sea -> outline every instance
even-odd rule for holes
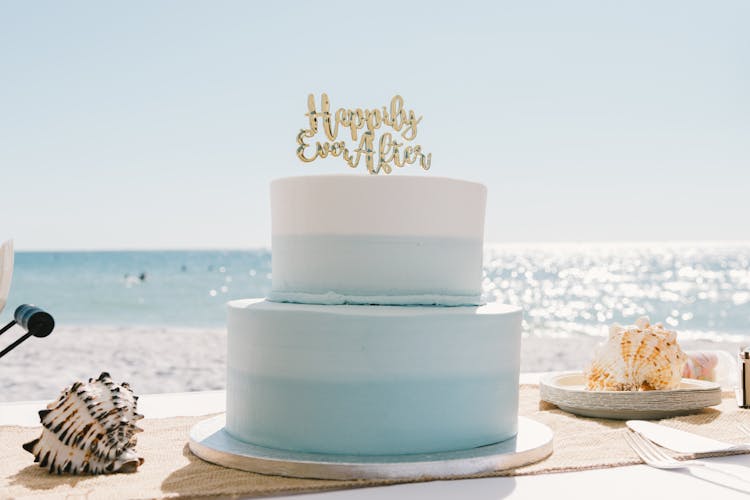
[[[486,245],[485,252],[483,288],[486,299],[518,305],[524,310],[524,336],[547,338],[606,335],[609,323],[629,324],[642,314],[680,332],[680,337],[740,343],[750,339],[750,243],[701,243],[513,244]],[[16,252],[12,287],[6,308],[0,315],[0,320],[9,321],[16,306],[32,302],[51,313],[59,326],[99,325],[117,327],[151,326],[207,329],[223,329],[227,300],[266,296],[271,286],[271,252],[267,248],[224,251],[102,251]]]

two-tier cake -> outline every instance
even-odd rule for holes
[[[502,441],[516,435],[522,311],[515,307],[497,304],[481,305],[482,254],[486,189],[482,184],[436,177],[331,175],[284,178],[272,182],[272,291],[267,299],[230,301],[228,308],[228,373],[226,430],[237,439],[260,446],[283,450],[335,454],[374,455],[414,454],[466,449]]]

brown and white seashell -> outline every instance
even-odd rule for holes
[[[633,326],[623,327],[617,324],[611,325],[608,341],[599,348],[594,359],[585,373],[588,390],[599,391],[629,391],[673,389],[679,386],[687,357],[677,343],[676,332],[667,330],[660,324],[650,325],[647,317],[640,317]]]
[[[137,398],[127,383],[115,384],[108,373],[103,372],[100,376],[85,383],[77,382],[63,391],[57,401],[51,403],[39,413],[43,428],[41,437],[23,445],[24,449],[32,453],[41,467],[48,468],[50,472],[78,474],[103,474],[119,472],[135,472],[144,460],[135,452],[136,438],[135,434],[142,431],[134,422],[144,417],[136,412]]]

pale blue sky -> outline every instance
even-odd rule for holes
[[[750,240],[750,1],[650,1],[452,2],[412,5],[402,2],[229,2],[225,1],[59,2],[0,2],[0,239],[13,236],[19,249],[123,248],[232,248],[265,245],[270,241],[268,185],[272,178],[309,173],[347,173],[339,158],[304,165],[295,158],[295,134],[305,125],[306,95],[327,91],[334,107],[381,107],[397,92],[423,117],[417,141],[434,154],[428,174],[411,165],[401,173],[457,177],[481,181],[489,187],[486,241]]]

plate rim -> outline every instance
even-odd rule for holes
[[[536,438],[534,445],[515,452],[506,450],[517,437],[502,442],[467,450],[407,455],[361,456],[368,461],[356,461],[357,455],[331,455],[294,452],[262,447],[243,442],[231,436],[225,429],[225,413],[197,422],[190,430],[188,444],[191,452],[202,460],[226,467],[269,475],[280,475],[288,477],[347,480],[360,479],[403,480],[431,477],[438,479],[453,477],[462,477],[516,468],[543,460],[553,453],[553,431],[548,425],[526,417],[519,416],[519,434]]]
[[[575,388],[553,384],[557,379],[568,376],[583,376],[581,371],[552,373],[540,380],[540,399],[556,406],[563,411],[581,416],[614,420],[641,419],[660,419],[693,413],[722,403],[723,393],[720,385],[714,382],[691,379],[683,379],[699,387],[652,391],[589,391],[576,384]]]
[[[558,378],[578,375],[585,376],[583,371],[565,371],[563,372],[555,372],[546,374],[540,378],[539,387],[544,386],[555,389],[573,393],[598,394],[617,395],[623,397],[642,397],[648,395],[655,395],[672,394],[690,392],[713,391],[717,390],[721,391],[721,385],[715,382],[689,378],[681,377],[681,383],[687,383],[696,385],[698,387],[653,390],[647,391],[612,391],[608,390],[600,391],[589,391],[584,388],[574,388],[559,384],[551,383]]]

